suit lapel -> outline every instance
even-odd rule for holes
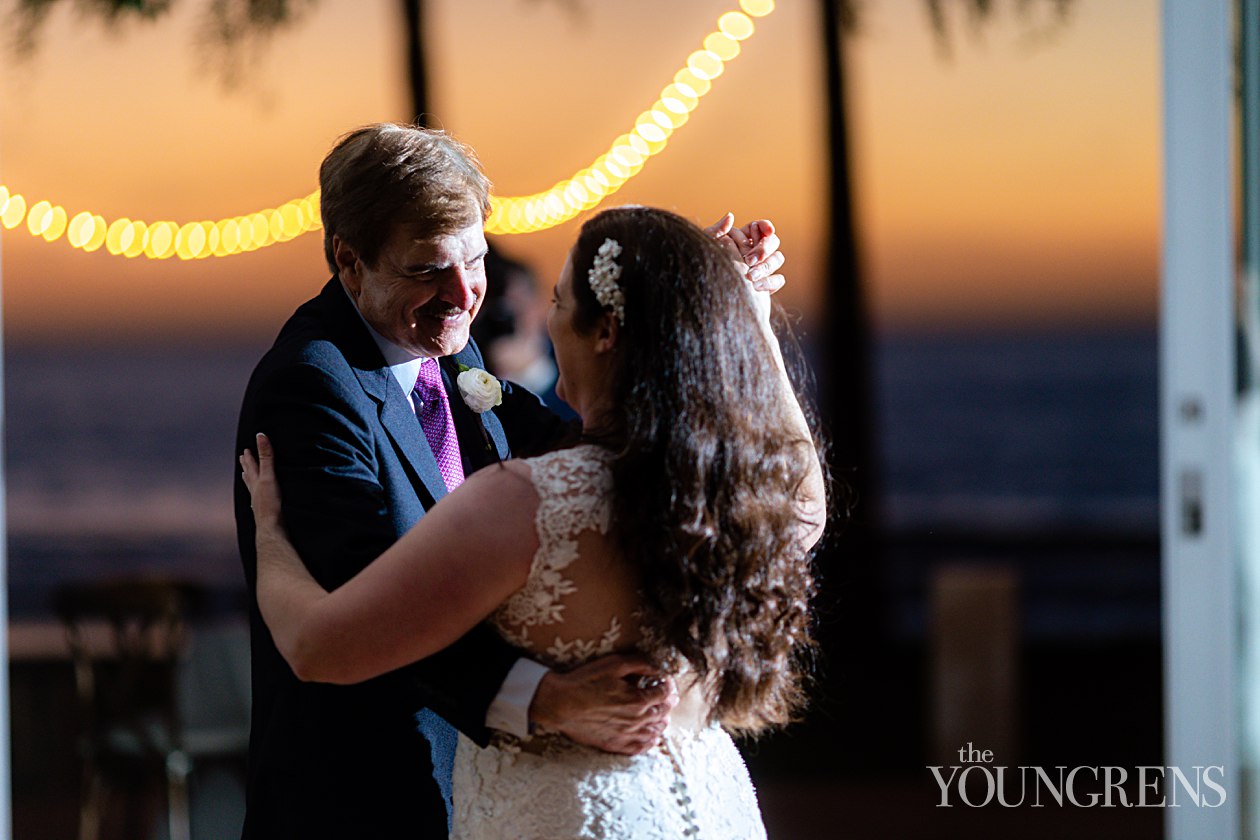
[[[409,401],[383,359],[379,350],[335,276],[322,292],[323,302],[330,315],[334,328],[345,336],[344,346],[346,358],[365,393],[377,403],[379,421],[394,445],[396,452],[418,481],[417,494],[423,495],[422,488],[431,498],[430,504],[446,494],[447,489],[435,459]]]
[[[383,395],[379,410],[380,422],[402,457],[414,471],[421,483],[435,502],[448,492],[435,458],[412,407],[388,368],[382,368],[384,376],[380,377]]]

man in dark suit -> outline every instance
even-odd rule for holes
[[[377,124],[342,137],[320,168],[326,258],[334,274],[318,296],[297,309],[257,368],[245,392],[236,451],[252,446],[256,431],[273,439],[289,534],[312,573],[327,589],[337,588],[390,545],[466,474],[509,456],[544,447],[566,428],[529,392],[505,384],[502,404],[481,414],[468,407],[452,384],[462,368],[482,368],[482,359],[468,332],[485,292],[483,225],[489,210],[488,184],[468,149],[444,134],[403,126]],[[446,837],[446,809],[432,766],[443,770],[453,751],[453,726],[483,744],[493,728],[524,736],[535,723],[611,752],[636,753],[655,744],[673,700],[669,686],[634,681],[646,664],[633,657],[609,657],[562,674],[527,661],[483,627],[423,662],[353,687],[299,682],[278,652],[255,604],[251,611],[253,709],[244,837],[257,840]],[[236,482],[238,537],[248,585],[255,587],[254,529],[247,490]],[[424,737],[416,731],[416,712],[424,706],[441,716],[427,715]],[[415,609],[441,609],[441,604],[417,603]],[[486,510],[486,527],[494,527],[494,510]]]

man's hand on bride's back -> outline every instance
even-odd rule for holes
[[[656,672],[643,656],[613,654],[593,660],[570,671],[551,671],[541,681],[529,710],[530,722],[551,732],[558,732],[579,743],[609,752],[632,755],[647,751],[657,744],[668,722],[669,712],[680,701],[673,680]]]

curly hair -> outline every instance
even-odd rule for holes
[[[610,384],[613,410],[584,435],[613,449],[613,538],[642,574],[647,653],[662,663],[688,662],[708,687],[712,718],[730,729],[752,733],[789,722],[803,703],[802,679],[811,648],[809,603],[814,589],[810,552],[801,544],[802,520],[800,493],[816,444],[796,432],[784,406],[781,379],[742,279],[728,254],[710,235],[674,213],[642,206],[607,210],[586,221],[572,252],[575,330],[589,334],[604,313],[586,279],[598,248],[610,237],[622,245],[620,284],[625,300]]]

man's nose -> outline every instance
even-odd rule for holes
[[[475,300],[474,287],[475,275],[462,265],[455,265],[444,273],[442,286],[439,295],[441,300],[447,304],[467,310],[471,308]]]

